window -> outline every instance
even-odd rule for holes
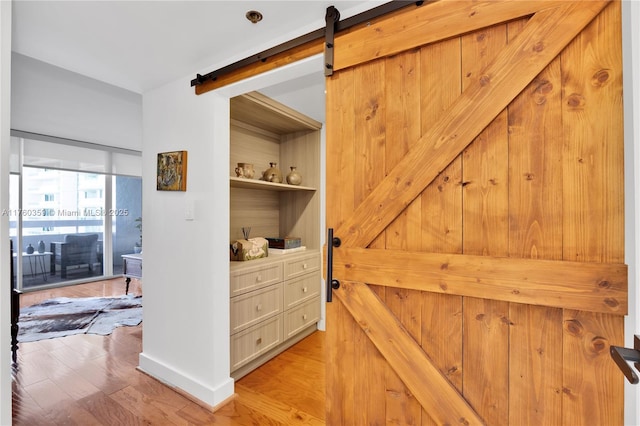
[[[84,198],[87,199],[102,199],[103,197],[103,190],[101,189],[92,189],[90,190],[85,190],[84,193]]]
[[[131,253],[140,238],[136,220],[141,214],[141,201],[140,152],[132,151],[37,135],[30,139],[24,132],[12,132],[12,144],[10,190],[10,210],[2,213],[9,216],[11,237],[14,241],[14,258],[18,287],[24,291],[88,281],[121,274],[122,270],[121,255]],[[89,260],[80,261],[74,258],[76,265],[60,263],[66,235],[97,234],[97,242],[89,251]]]

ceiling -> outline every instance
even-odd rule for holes
[[[12,51],[138,93],[145,92],[182,78],[187,86],[196,73],[204,74],[324,26],[324,18],[327,6],[336,5],[343,19],[386,2],[373,0],[350,1],[342,0],[327,1],[311,0],[268,1],[264,0],[246,1],[162,1],[105,1],[13,0]],[[265,17],[255,25],[244,17],[248,10],[259,10]],[[320,69],[318,80],[293,82],[298,92],[307,85],[322,82]],[[284,87],[273,91],[288,89]]]

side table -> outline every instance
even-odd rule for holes
[[[50,256],[54,253],[46,251],[41,253],[37,252],[30,253],[24,252],[22,254],[23,259],[28,259],[29,267],[31,278],[35,278],[39,275],[42,277],[43,281],[47,282],[47,274],[45,266],[45,256]],[[13,258],[17,257],[17,253],[13,253]]]
[[[142,253],[137,253],[135,254],[131,254],[121,255],[123,262],[123,274],[126,278],[126,287],[125,294],[128,294],[129,285],[132,278],[142,279]]]

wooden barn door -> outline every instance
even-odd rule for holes
[[[333,252],[333,277],[341,282],[327,306],[327,425],[419,425],[442,424],[535,425],[618,425],[623,423],[623,377],[609,356],[609,346],[623,344],[623,319],[627,311],[627,270],[624,259],[621,15],[619,2],[442,1],[409,7],[336,37],[334,73],[327,81],[327,225],[342,242]]]

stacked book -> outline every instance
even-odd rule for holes
[[[301,245],[301,238],[293,237],[286,237],[284,238],[267,238],[269,246],[269,254],[285,254],[297,252],[306,250],[306,247]]]

